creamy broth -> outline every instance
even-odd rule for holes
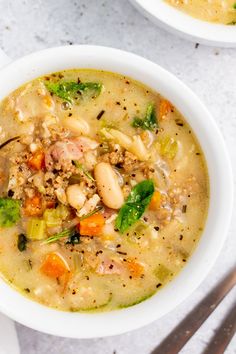
[[[39,78],[22,86],[0,103],[0,157],[1,161],[0,178],[0,271],[3,278],[18,290],[32,299],[48,306],[67,311],[91,311],[111,310],[130,306],[145,300],[168,283],[184,266],[195,249],[204,227],[209,201],[208,175],[203,153],[190,127],[174,106],[157,93],[129,78],[108,72],[89,70],[69,70]]]
[[[185,12],[190,15],[197,18],[202,20],[211,22],[224,24],[229,25],[236,25],[236,4],[235,0],[164,0],[178,9]]]

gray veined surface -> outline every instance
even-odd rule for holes
[[[0,354],[20,354],[20,350],[16,331],[15,327],[14,322],[9,319],[3,315],[1,313],[0,315]]]

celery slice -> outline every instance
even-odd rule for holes
[[[54,227],[61,226],[63,220],[65,220],[69,215],[69,211],[67,207],[61,204],[55,209],[46,209],[43,215],[44,220],[45,220],[47,228],[48,227]]]
[[[70,309],[71,312],[88,312],[102,311],[112,300],[112,296],[110,293],[109,296],[107,300],[102,303],[98,305],[92,305],[89,307],[71,308]]]
[[[28,238],[34,240],[41,240],[45,238],[46,236],[45,234],[46,224],[44,220],[42,220],[35,218],[31,218],[33,219],[30,219],[27,225],[27,231],[26,233]]]
[[[172,138],[168,136],[161,138],[158,143],[160,144],[160,153],[161,155],[166,157],[170,159],[174,159],[175,155],[176,156],[178,148],[178,143]]]
[[[160,263],[154,271],[155,276],[162,282],[164,282],[171,276],[171,272],[165,265],[161,264]]]
[[[148,294],[143,296],[144,297],[139,298],[133,302],[132,302],[125,304],[121,304],[117,307],[120,309],[126,308],[137,305],[138,304],[148,299],[153,296],[156,292],[156,290]]]
[[[47,227],[53,227],[60,226],[61,224],[61,219],[58,218],[58,214],[56,209],[46,209],[44,212],[43,217],[45,221]]]

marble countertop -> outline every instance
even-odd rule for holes
[[[143,56],[161,65],[173,73],[184,82],[201,98],[213,115],[224,137],[233,162],[234,176],[236,174],[236,50],[208,47],[201,45],[197,46],[193,43],[180,39],[158,28],[134,9],[127,0],[88,0],[52,0],[48,1],[38,0],[0,0],[0,45],[10,57],[17,58],[25,54],[44,48],[68,44],[94,44],[110,46],[127,50]],[[214,267],[202,285],[182,304],[164,318],[136,331],[115,337],[86,340],[74,340],[50,336],[27,328],[19,324],[16,325],[22,354],[134,354],[148,354],[217,282],[235,262],[236,248],[236,219],[233,218],[229,234],[223,250]],[[181,354],[200,354],[222,319],[229,309],[236,297],[236,288],[225,300],[191,340]],[[236,353],[236,338],[235,337],[225,353],[229,354]]]

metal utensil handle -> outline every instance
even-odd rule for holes
[[[220,326],[216,331],[214,335],[203,354],[223,354],[225,351],[228,345],[236,332],[236,302],[227,314],[223,322]]]
[[[163,341],[158,347],[153,350],[151,354],[178,354],[179,352],[187,342],[199,328],[203,323],[215,309],[227,294],[233,287],[236,283],[236,267],[234,267],[226,277],[204,298],[185,318]]]

